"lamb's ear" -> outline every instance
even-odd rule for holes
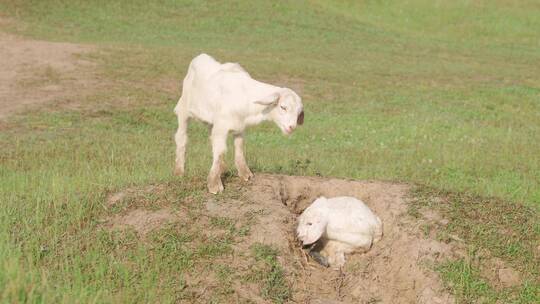
[[[304,112],[303,109],[299,115],[298,114],[297,120],[297,124],[299,125],[303,125],[304,121]]]
[[[327,222],[323,217],[318,217],[318,218],[313,221],[312,221],[310,226],[308,226],[307,234],[303,240],[303,244],[306,245],[312,244],[319,240],[325,231],[326,230]]]
[[[267,106],[273,105],[277,105],[278,102],[280,97],[280,93],[279,92],[275,92],[259,100],[254,101],[254,103]]]
[[[320,207],[321,206],[325,206],[327,201],[327,199],[325,196],[321,196],[319,197],[312,203]]]

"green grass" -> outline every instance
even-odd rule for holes
[[[490,288],[486,282],[479,278],[479,276],[471,266],[471,265],[463,260],[459,260],[457,261],[444,263],[438,267],[439,272],[441,272],[443,279],[450,283],[452,288],[454,289],[454,293],[462,303],[472,303],[477,299],[483,297],[490,296],[493,291]],[[485,299],[488,301],[493,302],[493,299]]]
[[[170,113],[179,92],[170,92],[166,97],[160,94],[160,82],[175,81],[179,85],[190,59],[202,50],[225,60],[239,61],[257,77],[301,87],[307,112],[307,126],[287,142],[271,127],[250,134],[248,140],[265,148],[251,152],[250,161],[266,171],[292,171],[271,156],[285,154],[312,164],[302,173],[349,177],[401,180],[424,183],[451,190],[460,190],[539,204],[540,141],[532,140],[540,131],[539,117],[540,97],[537,64],[540,60],[536,32],[540,31],[538,10],[504,4],[492,1],[469,3],[462,1],[452,4],[431,4],[425,1],[396,5],[368,2],[360,6],[329,3],[313,4],[218,2],[192,4],[172,1],[142,1],[137,4],[46,1],[26,2],[0,4],[7,15],[17,16],[28,23],[25,33],[49,39],[96,43],[115,47],[115,51],[103,60],[109,77],[125,81],[124,94],[131,95],[143,85],[146,98],[159,105],[158,111],[172,131],[174,122]],[[504,20],[506,27],[500,27],[498,20]],[[482,11],[481,19],[473,17]],[[267,153],[278,149],[283,153]],[[163,132],[162,138],[171,139]]]
[[[444,227],[443,233],[458,235],[469,244],[473,244],[490,252],[495,256],[507,261],[514,267],[527,274],[532,278],[540,277],[540,261],[537,256],[537,247],[540,242],[540,215],[533,208],[517,204],[511,204],[496,198],[489,198],[459,193],[451,193],[422,187],[414,191],[414,201],[410,206],[410,215],[417,216],[420,209],[435,210],[450,222]]]
[[[409,207],[409,214],[417,218],[421,218],[422,211],[435,211],[449,222],[443,225],[435,223],[426,224],[423,228],[426,237],[434,233],[439,240],[446,242],[452,242],[457,235],[468,248],[464,258],[449,260],[442,264],[435,267],[444,281],[460,303],[537,303],[540,299],[540,260],[538,256],[538,244],[540,244],[540,215],[533,208],[517,204],[511,204],[496,198],[489,198],[460,193],[451,193],[419,186],[412,194],[414,198]],[[489,262],[492,258],[497,258],[504,262],[506,266],[518,271],[522,284],[517,287],[501,288],[493,277],[490,281],[481,275],[482,270],[486,272],[493,271]]]
[[[285,278],[283,269],[277,259],[278,251],[267,245],[259,244],[252,245],[252,254],[257,262],[263,265],[255,265],[253,268],[252,273],[247,276],[247,281],[262,281],[263,285],[261,289],[261,294],[266,300],[270,300],[275,303],[283,303],[291,297],[291,291]]]
[[[97,63],[100,79],[108,87],[80,100],[86,107],[81,111],[38,111],[13,119],[0,135],[0,299],[9,302],[143,302],[152,298],[174,301],[176,271],[164,272],[162,286],[153,286],[161,261],[181,273],[193,252],[172,253],[181,244],[171,239],[158,257],[147,256],[149,248],[134,246],[128,236],[101,236],[94,233],[96,221],[107,212],[103,206],[106,193],[132,185],[165,182],[177,182],[185,192],[181,197],[203,191],[210,160],[207,128],[195,123],[189,128],[188,177],[179,181],[171,176],[174,148],[172,137],[176,126],[172,110],[179,96],[180,81],[192,56],[204,51],[222,60],[240,62],[254,77],[298,88],[306,107],[306,124],[288,139],[269,123],[255,128],[247,136],[247,159],[254,171],[417,182],[441,189],[499,198],[507,207],[529,205],[537,212],[540,201],[540,51],[540,8],[536,1],[455,1],[449,2],[416,0],[397,3],[386,1],[252,1],[116,1],[0,1],[0,14],[13,20],[5,29],[39,39],[95,44],[99,49],[86,57]],[[211,243],[198,251],[203,257],[227,253],[227,244]],[[506,258],[519,260],[520,247]],[[226,221],[217,219],[213,225],[228,225]],[[136,263],[138,276],[130,277]]]
[[[452,261],[448,261],[438,266],[437,269],[445,283],[455,296],[458,303],[521,303],[525,304],[530,303],[538,303],[540,300],[540,294],[538,285],[531,284],[530,282],[526,282],[521,286],[512,290],[505,289],[499,290],[496,289],[480,276],[478,269],[463,259]]]

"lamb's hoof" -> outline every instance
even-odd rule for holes
[[[247,172],[243,172],[239,174],[239,176],[243,181],[248,182],[252,177],[253,179],[254,174],[252,172],[248,171]]]
[[[345,257],[343,253],[337,253],[332,256],[331,254],[328,258],[328,263],[334,270],[338,270],[342,268],[340,267],[343,267],[345,263]]]
[[[223,185],[220,181],[219,183],[209,184],[208,185],[208,191],[212,194],[216,194],[221,193],[224,189]]]
[[[177,167],[175,167],[173,174],[176,176],[183,176],[184,174],[184,169]]]
[[[326,258],[319,253],[320,252],[314,251],[309,251],[309,254],[316,262],[325,267],[329,267],[329,264]]]

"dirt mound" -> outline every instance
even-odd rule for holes
[[[89,46],[67,43],[60,43],[25,39],[0,32],[0,91],[0,120],[9,114],[23,109],[32,105],[55,101],[64,101],[70,97],[80,96],[84,92],[89,91],[88,87],[93,87],[96,81],[90,72],[94,64],[87,60],[82,59],[80,55],[87,53],[93,49]]]
[[[181,217],[167,207],[157,211],[149,211],[138,208],[109,218],[108,227],[130,226],[143,235],[163,224],[178,221],[183,222],[182,231],[188,227],[200,227],[194,239],[217,240],[227,238],[227,231],[243,231],[234,235],[230,253],[211,263],[220,262],[235,270],[238,275],[229,286],[237,299],[263,303],[270,299],[262,295],[261,283],[242,279],[252,276],[255,268],[265,272],[276,271],[275,267],[260,265],[253,256],[253,248],[262,245],[267,245],[278,252],[276,261],[282,268],[290,291],[289,300],[300,303],[450,303],[455,300],[446,292],[432,266],[439,261],[455,257],[462,249],[429,238],[421,227],[431,221],[444,221],[435,214],[428,214],[421,219],[408,215],[408,198],[409,186],[401,184],[333,179],[258,174],[248,185],[235,180],[228,182],[228,188],[224,195],[216,196],[204,194],[198,206],[188,199],[175,208],[189,208],[190,204],[196,209]],[[301,249],[294,235],[297,216],[321,194],[328,197],[346,195],[360,197],[384,222],[384,237],[368,253],[348,255],[345,267],[338,271],[318,265]],[[187,289],[200,301],[210,294],[209,290],[222,285],[205,271],[195,271],[187,275]]]
[[[335,179],[265,175],[259,175],[244,192],[253,205],[261,206],[268,212],[254,228],[250,242],[256,241],[273,245],[280,249],[285,260],[286,267],[297,279],[293,281],[293,290],[297,291],[295,300],[308,302],[316,300],[322,302],[331,300],[351,303],[380,301],[384,303],[450,303],[454,300],[445,292],[437,275],[427,267],[440,260],[450,257],[454,250],[447,244],[422,237],[421,224],[407,215],[407,205],[406,201],[408,186],[388,183],[351,181]],[[384,224],[384,238],[367,253],[347,256],[347,265],[341,272],[323,268],[303,256],[294,239],[295,218],[318,197],[323,195],[328,197],[345,195],[360,198],[381,218]]]

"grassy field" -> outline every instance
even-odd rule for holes
[[[253,171],[399,181],[421,184],[443,190],[497,198],[537,214],[540,204],[540,7],[537,1],[338,1],[0,1],[0,15],[12,20],[5,30],[34,38],[96,45],[96,50],[86,58],[96,63],[103,88],[81,99],[82,110],[35,111],[12,119],[0,134],[0,300],[7,302],[140,302],[173,300],[178,287],[172,283],[185,266],[213,255],[174,255],[165,247],[179,240],[165,240],[163,251],[147,256],[148,245],[128,246],[94,229],[105,213],[103,202],[108,192],[149,183],[175,183],[183,196],[201,193],[211,159],[206,126],[192,123],[187,158],[188,176],[180,180],[172,176],[175,122],[172,110],[180,94],[180,82],[192,57],[203,51],[221,60],[239,62],[256,78],[296,88],[304,100],[307,123],[288,139],[269,123],[255,128],[247,136],[247,157]],[[536,285],[525,287],[520,299],[524,304],[540,297]],[[116,263],[121,246],[129,247],[126,259],[137,265]],[[153,284],[160,273],[167,279],[159,285]],[[532,223],[534,235],[540,234],[539,223]],[[458,274],[469,270],[458,263]],[[276,261],[270,253],[269,265]]]

